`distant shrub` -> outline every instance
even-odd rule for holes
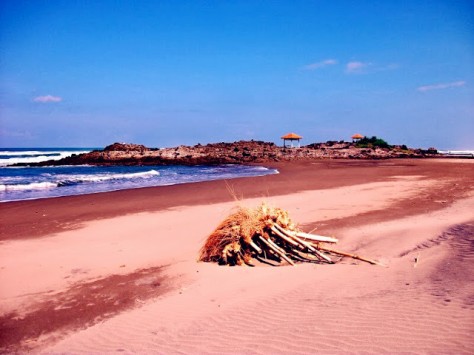
[[[429,147],[431,148],[425,149],[427,150],[423,149],[420,149],[420,153],[423,154],[435,155],[438,154],[438,150],[435,148]]]
[[[390,145],[384,140],[375,136],[370,137],[372,138],[365,137],[356,142],[356,147],[361,148],[373,148],[377,147],[382,148],[390,148]]]

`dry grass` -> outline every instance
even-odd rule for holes
[[[199,261],[216,262],[223,264],[240,265],[244,263],[249,264],[257,251],[252,245],[262,248],[260,237],[267,239],[271,238],[271,228],[275,223],[286,229],[296,231],[296,227],[290,219],[287,212],[278,208],[272,208],[263,203],[256,208],[250,208],[239,206],[236,211],[223,220],[213,233],[208,237],[200,252]]]

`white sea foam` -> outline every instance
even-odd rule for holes
[[[474,150],[439,150],[438,152],[441,154],[448,155],[461,156],[465,156],[470,157],[468,156],[474,157]]]
[[[253,168],[254,170],[261,171],[268,171],[271,169],[261,166],[257,166]]]
[[[10,191],[33,190],[49,189],[66,186],[70,186],[85,183],[89,183],[102,182],[112,180],[141,179],[145,179],[161,175],[157,170],[151,170],[150,171],[134,173],[113,174],[93,175],[73,175],[63,179],[59,175],[58,177],[50,176],[53,180],[40,182],[33,182],[25,184],[0,184],[0,191]]]
[[[2,150],[4,151],[0,151],[0,157],[3,156],[22,155],[31,155],[29,156],[36,155],[41,155],[45,153],[44,151],[22,151],[6,150]],[[53,151],[50,153],[54,153]]]
[[[0,184],[0,191],[12,191],[33,190],[39,190],[56,188],[58,186],[57,183],[49,182],[33,182],[35,183],[21,184],[14,184],[10,185],[4,184]]]
[[[158,171],[154,170],[150,170],[150,171],[134,173],[127,173],[109,174],[87,175],[74,175],[70,176],[66,179],[57,181],[57,186],[63,186],[75,184],[80,183],[85,183],[92,182],[90,183],[98,182],[102,182],[111,180],[115,180],[138,179],[138,178],[145,179],[161,175]]]
[[[17,164],[24,164],[37,163],[50,160],[57,160],[68,157],[74,154],[81,154],[86,153],[91,151],[89,150],[73,150],[41,151],[32,150],[30,151],[17,151],[5,150],[0,152],[0,166],[5,166]]]

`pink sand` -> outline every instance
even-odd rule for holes
[[[113,352],[138,353],[234,354],[385,353],[471,353],[474,348],[474,330],[473,285],[466,282],[474,273],[474,251],[463,238],[474,225],[474,192],[468,197],[436,211],[337,230],[338,248],[380,260],[388,267],[375,266],[345,258],[335,265],[300,264],[294,267],[224,267],[196,261],[199,249],[207,236],[237,203],[221,203],[199,206],[185,206],[164,211],[134,214],[90,222],[81,228],[34,239],[2,241],[0,245],[0,308],[3,315],[15,310],[27,312],[39,297],[50,297],[80,282],[95,280],[113,274],[127,274],[134,270],[166,265],[165,273],[174,287],[157,298],[145,300],[137,298],[135,307],[81,330],[54,333],[27,343],[37,353],[82,353],[95,354]],[[262,202],[288,210],[292,219],[302,224],[355,216],[370,211],[386,210],[388,214],[393,203],[415,199],[439,182],[414,176],[394,176],[385,181],[284,195],[241,200],[242,205],[254,206]],[[449,266],[462,260],[459,270],[453,273]]]

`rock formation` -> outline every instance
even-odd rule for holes
[[[97,165],[207,165],[253,163],[262,163],[274,161],[284,161],[310,159],[375,159],[398,158],[416,158],[436,155],[436,151],[428,151],[409,149],[404,149],[407,147],[394,146],[390,148],[357,148],[354,143],[329,141],[325,143],[316,143],[298,148],[284,148],[268,142],[250,140],[252,141],[241,141],[230,143],[214,143],[205,145],[185,146],[180,146],[172,148],[148,148],[142,145],[121,143],[115,143],[106,147],[102,150],[96,150],[85,154],[75,155],[60,160],[38,163],[33,165],[78,165],[82,164]]]

